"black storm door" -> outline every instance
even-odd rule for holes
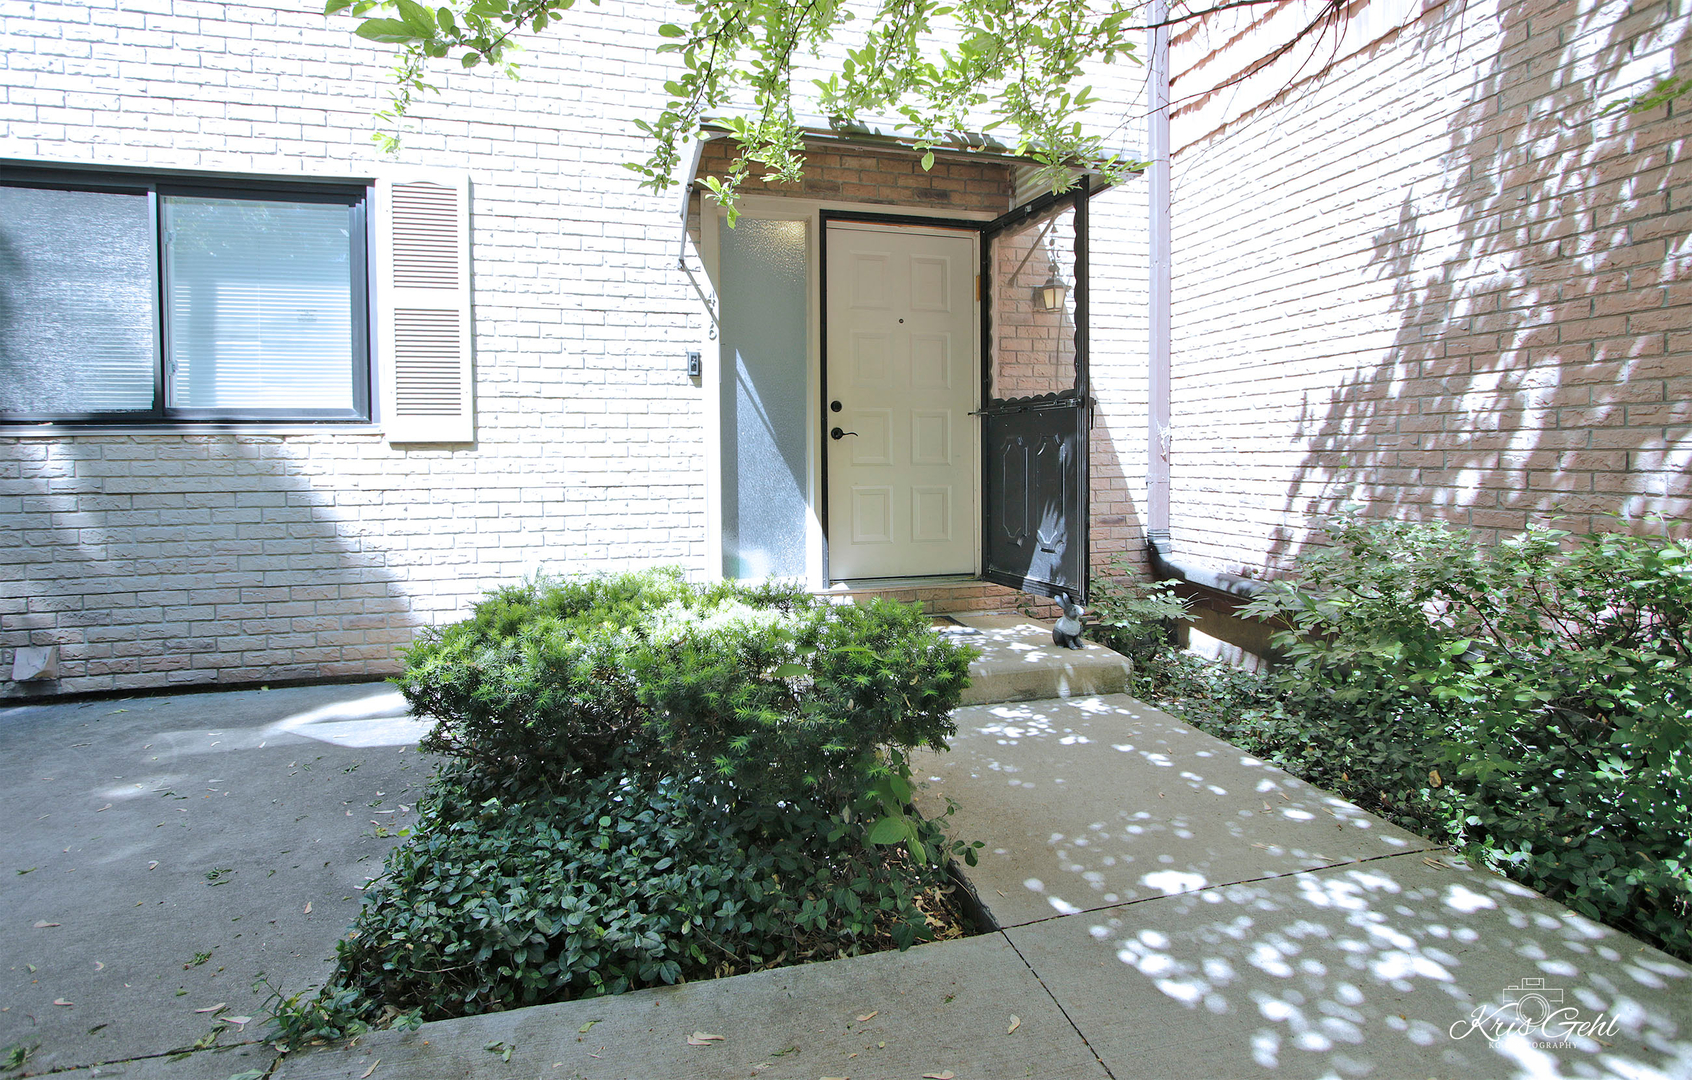
[[[1078,187],[1061,195],[1040,198],[998,219],[982,231],[982,435],[983,439],[984,575],[988,580],[1047,597],[1063,593],[1082,603],[1087,594],[1090,395],[1088,380],[1087,180],[1083,176]]]

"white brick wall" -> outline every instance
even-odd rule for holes
[[[640,152],[630,120],[652,107],[665,65],[645,48],[664,7],[638,4],[607,12],[587,6],[563,33],[526,54],[522,83],[485,73],[452,76],[440,101],[424,101],[398,163],[465,168],[472,174],[478,436],[474,449],[393,449],[376,435],[80,435],[74,438],[0,438],[0,671],[19,644],[60,644],[62,691],[381,673],[394,670],[394,649],[420,626],[452,617],[488,588],[542,567],[559,572],[663,561],[703,569],[702,397],[682,369],[682,353],[702,330],[696,299],[674,269],[674,201],[637,191],[622,163]],[[368,137],[386,89],[386,51],[352,37],[351,22],[276,6],[128,0],[124,4],[44,3],[0,7],[0,156],[240,173],[361,177],[384,161]]]
[[[704,336],[704,316],[689,280],[676,270],[675,196],[640,193],[624,164],[646,152],[631,122],[656,110],[671,58],[651,53],[657,23],[675,17],[671,4],[583,5],[523,54],[520,83],[486,71],[447,73],[441,98],[421,100],[397,164],[466,169],[471,173],[478,438],[473,448],[392,448],[376,434],[0,436],[0,679],[19,645],[61,646],[60,692],[388,673],[417,627],[453,619],[489,588],[540,569],[571,572],[667,562],[705,573],[704,396],[683,369],[684,352]],[[0,6],[0,157],[276,176],[367,177],[388,161],[370,142],[371,113],[386,102],[389,50],[352,37],[352,22],[273,0],[227,5],[180,0],[40,2]],[[1110,491],[1094,544],[1139,547],[1128,482],[1143,472],[1143,258],[1141,194],[1134,188],[1101,197],[1095,229],[1095,376],[1108,400],[1097,431],[1095,467]],[[1122,100],[1104,120],[1133,132],[1132,83],[1121,83]]]
[[[1692,212],[1689,103],[1639,116],[1595,116],[1603,104],[1642,89],[1690,42],[1685,4],[1438,3],[1368,0],[1352,7],[1337,47],[1331,34],[1219,93],[1202,94],[1266,55],[1316,11],[1305,2],[1241,11],[1184,34],[1176,43],[1174,203],[1174,539],[1182,554],[1234,570],[1283,567],[1308,539],[1307,521],[1354,500],[1385,516],[1438,517],[1487,530],[1519,530],[1532,518],[1579,530],[1610,525],[1609,513],[1662,514],[1682,529],[1692,502]]]

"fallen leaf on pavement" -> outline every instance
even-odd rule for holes
[[[221,1002],[212,1006],[195,1009],[194,1012],[202,1014],[207,1013],[214,1013],[222,1010],[227,1007],[227,1003]]]
[[[308,902],[305,906],[302,913],[305,914],[310,914],[312,910],[312,903]]]
[[[360,1075],[360,1080],[367,1080],[372,1075],[379,1064],[381,1059],[377,1058],[365,1072]]]
[[[94,964],[94,969],[97,971],[103,971],[106,965],[103,962],[97,961]]]
[[[923,1073],[923,1080],[954,1080],[955,1074],[949,1070],[939,1072]]]
[[[33,924],[34,928],[49,928],[61,926],[61,923],[42,920]]]
[[[113,804],[109,803],[99,808],[94,812],[98,813],[111,808]]]
[[[74,1003],[68,1000],[62,998],[58,998],[53,1001],[54,1006],[72,1006]]]
[[[1007,1030],[1007,1034],[1013,1033],[1020,1027],[1021,1021],[1019,1017],[1013,1014],[1010,1018]]]
[[[867,1022],[879,1014],[877,1010],[856,1017],[857,1022]]]
[[[700,1046],[709,1045],[714,1042],[720,1042],[725,1041],[725,1037],[721,1035],[706,1033],[702,1031],[695,1031],[687,1041],[687,1045]]]
[[[252,1022],[252,1016],[231,1016],[218,1018],[223,1022],[243,1027],[248,1023]]]
[[[591,1019],[578,1028],[578,1034],[587,1034],[595,1024],[602,1022],[600,1019]]]
[[[154,869],[159,865],[159,861],[150,861],[147,868],[150,871]]]

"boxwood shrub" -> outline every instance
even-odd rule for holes
[[[442,1018],[908,945],[963,925],[941,862],[945,852],[974,853],[913,813],[906,755],[920,745],[944,750],[972,652],[937,635],[919,609],[881,601],[844,607],[778,585],[689,584],[674,570],[536,583],[497,590],[461,623],[425,633],[408,652],[399,684],[415,712],[436,722],[422,745],[443,760],[413,832],[367,891],[358,922],[338,947],[336,972],[320,991],[278,998],[279,1043],[351,1034],[385,1020]]]
[[[879,600],[863,605],[832,605],[798,589],[725,583],[691,586],[673,569],[571,581],[544,581],[498,590],[463,623],[427,633],[409,650],[399,683],[414,711],[437,721],[423,748],[453,756],[491,774],[537,779],[602,776],[615,760],[645,762],[658,774],[731,779],[734,796],[763,803],[810,799],[842,806],[868,789],[885,768],[879,748],[943,747],[955,728],[950,716],[967,681],[969,652],[934,633],[919,608]]]

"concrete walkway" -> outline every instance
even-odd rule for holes
[[[222,1080],[249,1069],[268,1069],[275,1053],[261,1043],[267,989],[253,985],[260,975],[291,993],[323,980],[334,946],[358,910],[360,891],[396,840],[380,837],[414,821],[411,809],[431,773],[415,746],[426,726],[408,717],[398,691],[379,683],[0,707],[0,911],[0,1064],[7,1046],[33,1047],[21,1072],[0,1069],[0,1076],[38,1074]]]
[[[958,834],[992,844],[970,879],[1001,928],[987,935],[912,950],[425,1026],[414,1033],[375,1033],[348,1047],[287,1058],[276,1073],[287,1080],[372,1077],[794,1078],[1231,1077],[1692,1077],[1692,968],[1503,880],[1463,867],[1430,845],[1130,698],[1121,695],[963,708],[953,751],[921,761],[930,810],[946,795],[960,802]],[[1565,1010],[1540,1033],[1473,1028],[1516,998],[1536,1020],[1543,1000]],[[695,1031],[723,1037],[690,1047]],[[1564,1021],[1588,1026],[1563,1040]]]
[[[1431,846],[1121,694],[963,708],[953,751],[921,760],[925,806],[958,800],[958,834],[990,842],[970,881],[1001,928],[979,937],[891,953],[380,1033],[279,1061],[238,1024],[213,1048],[171,1058],[218,1025],[213,1016],[261,1015],[248,983],[260,969],[293,988],[318,979],[388,841],[372,834],[416,793],[415,736],[384,687],[362,686],[45,706],[0,712],[0,804],[19,839],[3,848],[0,1043],[40,1042],[26,1071],[71,1070],[60,1075],[225,1079],[255,1067],[277,1078],[768,1078],[1257,1077],[1692,1077],[1692,968],[1503,880],[1464,868]],[[1565,1009],[1544,1031],[1470,1030],[1510,998]]]

